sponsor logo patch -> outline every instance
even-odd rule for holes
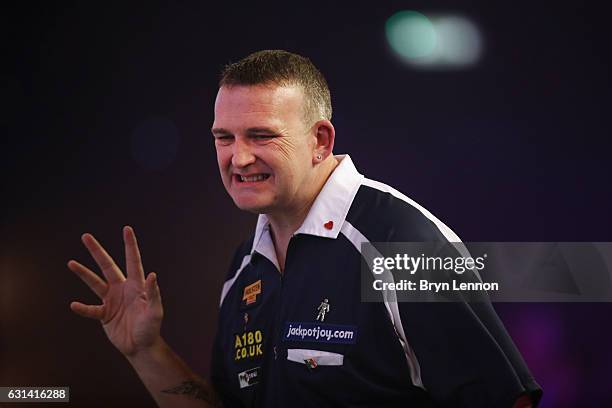
[[[358,331],[357,326],[345,325],[339,325],[305,322],[285,322],[285,327],[283,337],[284,341],[316,342],[323,343],[352,344],[356,343]]]
[[[261,279],[245,287],[243,291],[243,298],[244,306],[249,306],[255,304],[257,301],[257,295],[261,294],[262,288],[262,284]]]
[[[246,331],[241,334],[237,334],[234,336],[235,352],[235,361],[254,358],[263,356],[263,336],[261,330],[256,330],[254,331]]]
[[[239,373],[238,377],[241,389],[259,383],[260,378],[261,374],[261,370],[259,366]]]

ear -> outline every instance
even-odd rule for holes
[[[313,135],[315,139],[315,144],[313,147],[313,165],[323,161],[332,154],[332,152],[335,140],[335,131],[334,127],[330,121],[325,119],[323,119],[316,122],[313,127]]]

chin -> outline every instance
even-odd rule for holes
[[[260,200],[242,199],[233,199],[235,205],[241,210],[246,211],[257,214],[264,214],[269,212],[270,207],[270,203],[265,203]]]

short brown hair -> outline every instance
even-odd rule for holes
[[[237,62],[226,65],[221,72],[221,77],[218,87],[238,85],[258,85],[275,84],[280,86],[295,85],[302,87],[305,97],[305,122],[309,123],[313,118],[331,120],[332,110],[330,92],[325,78],[308,58],[282,50],[263,50],[250,54]]]

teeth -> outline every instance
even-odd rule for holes
[[[268,175],[266,174],[260,174],[252,176],[248,176],[246,177],[241,175],[239,176],[241,181],[245,182],[251,182],[260,181],[264,180],[268,178]]]

